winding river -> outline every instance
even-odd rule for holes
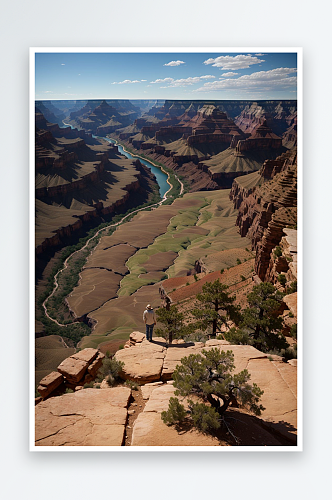
[[[159,186],[159,190],[161,198],[163,198],[165,194],[169,189],[170,187],[167,181],[168,177],[162,170],[148,161],[139,156],[133,156],[128,152],[119,144],[118,144],[116,140],[105,137],[102,138],[107,141],[117,145],[119,152],[127,157],[127,158],[132,159],[139,158],[140,162],[149,168],[155,176]]]
[[[156,208],[161,205],[167,198],[167,192],[171,190],[173,186],[170,182],[166,173],[160,168],[154,165],[150,162],[138,156],[132,155],[128,152],[115,140],[106,137],[92,136],[98,138],[103,139],[118,146],[118,151],[130,159],[139,158],[140,162],[147,166],[154,174],[158,182],[161,199],[159,202],[150,205],[150,208]],[[54,275],[54,286],[52,292],[47,297],[42,304],[43,309],[47,318],[61,327],[65,327],[66,325],[59,322],[50,316],[47,309],[47,302],[54,294],[59,286],[58,277],[68,266],[68,262],[76,253],[80,252],[86,248],[90,242],[92,240],[108,228],[116,227],[132,217],[132,216],[146,208],[133,209],[129,214],[122,217],[121,220],[116,223],[110,224],[108,226],[98,230],[96,232],[85,244],[81,249],[75,251],[64,260],[63,267]],[[180,196],[183,192],[184,188],[183,184],[177,176],[175,175],[176,180],[181,184]],[[74,129],[72,125],[64,123],[65,126],[69,126]]]
[[[139,158],[140,162],[149,168],[156,178],[159,188],[160,197],[163,198],[166,193],[170,188],[168,181],[168,175],[160,168],[156,166],[150,162],[137,155],[132,155],[121,146],[123,145],[118,144],[116,140],[106,137],[99,136],[93,135],[94,138],[98,139],[102,139],[107,141],[118,146],[118,151],[129,159]],[[68,127],[69,126],[73,129],[77,128],[70,124],[63,122],[64,126]]]

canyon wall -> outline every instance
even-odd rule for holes
[[[280,262],[274,269],[274,276],[272,280],[272,271],[271,256],[273,249],[279,245],[281,240],[285,236],[284,228],[296,228],[297,220],[297,167],[296,154],[295,150],[282,155],[276,162],[266,162],[256,179],[256,183],[251,187],[241,184],[241,179],[235,180],[230,195],[235,207],[238,209],[237,223],[241,236],[248,236],[252,242],[252,249],[256,251],[255,272],[262,281],[275,281],[280,272],[287,272],[286,266]]]

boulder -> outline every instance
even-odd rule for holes
[[[62,384],[64,380],[62,375],[58,372],[52,372],[46,376],[41,380],[37,390],[38,390],[43,399],[49,395],[57,388]]]
[[[58,371],[64,376],[69,383],[75,385],[85,377],[84,382],[91,382],[95,377],[98,370],[101,366],[104,356],[98,349],[86,348],[65,359],[58,367]]]
[[[135,331],[131,333],[129,337],[131,343],[136,344],[136,343],[140,343],[146,338],[145,334],[142,333],[138,331]]]
[[[76,385],[84,376],[86,370],[89,364],[87,361],[80,360],[75,358],[72,356],[65,359],[57,368],[60,373],[71,383]]]
[[[130,388],[117,387],[103,390],[87,389],[43,401],[35,409],[36,414],[35,421],[35,446],[122,446],[124,439],[125,426],[127,418],[127,408],[131,393]]]
[[[103,363],[102,362],[105,357],[105,356],[103,353],[99,352],[97,356],[93,361],[88,367],[88,372],[94,379],[98,372],[98,371],[101,367]]]
[[[142,385],[146,383],[160,380],[166,349],[161,345],[149,342],[145,340],[143,342],[133,347],[119,351],[115,354],[115,358],[125,363],[120,373],[120,377],[125,380],[132,380]]]
[[[86,362],[89,364],[91,364],[93,360],[97,357],[99,352],[98,349],[88,348],[83,349],[83,350],[78,352],[71,356],[72,358]]]
[[[283,296],[283,301],[287,306],[287,307],[291,312],[294,316],[296,319],[297,315],[297,292],[294,292],[294,293],[287,295],[284,298]]]

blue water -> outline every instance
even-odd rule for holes
[[[140,162],[149,168],[155,176],[159,187],[159,192],[162,199],[163,197],[170,187],[167,181],[168,176],[159,168],[155,166],[148,161],[141,158],[139,158]],[[122,146],[118,144],[118,149],[120,153],[124,155],[130,159],[135,159],[138,157],[133,156],[128,152],[125,151]],[[116,140],[105,137],[101,137],[92,135],[93,137],[105,139],[107,141],[111,143],[116,144]],[[77,128],[69,124],[64,123],[64,126],[69,126],[73,129]]]
[[[159,187],[160,196],[163,197],[165,193],[169,190],[170,187],[167,181],[168,176],[159,168],[155,166],[148,161],[141,158],[139,158],[139,161],[150,169],[155,176]],[[122,146],[118,144],[118,149],[120,153],[124,154],[127,158],[132,159],[137,159],[137,157],[133,156],[129,153],[124,150]],[[112,139],[103,137],[108,141],[116,145],[116,141]]]

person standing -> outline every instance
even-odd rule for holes
[[[146,326],[146,338],[148,341],[152,341],[152,336],[154,325],[156,325],[156,319],[154,311],[151,305],[149,303],[146,307],[146,309],[143,314],[143,320]]]

